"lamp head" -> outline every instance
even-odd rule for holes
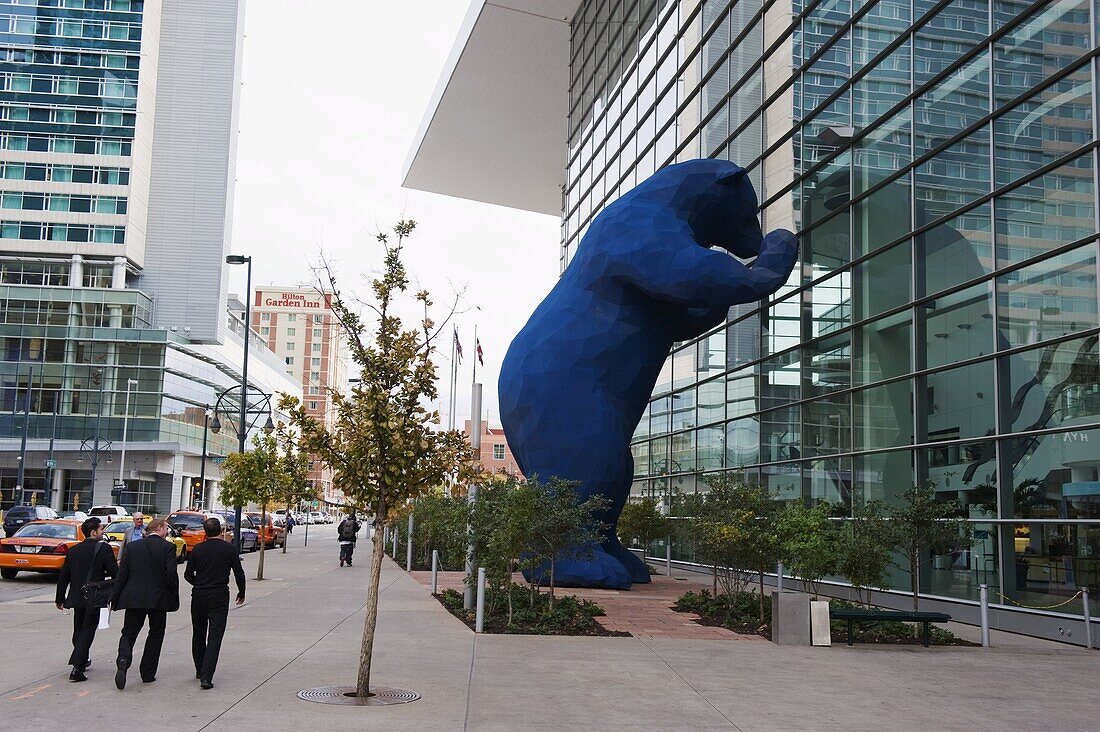
[[[225,259],[226,264],[236,265],[243,264],[247,263],[251,261],[251,257],[240,255],[228,255]]]
[[[221,424],[217,414],[215,413],[213,420],[210,424],[210,430],[216,434],[220,432],[221,428]]]
[[[267,435],[274,431],[275,427],[272,418],[269,414],[265,424],[263,430]]]

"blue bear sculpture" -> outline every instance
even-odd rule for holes
[[[609,527],[601,544],[591,547],[590,559],[560,560],[555,569],[555,585],[623,589],[650,579],[645,564],[622,546],[614,529],[631,487],[634,466],[629,443],[673,342],[692,339],[725,321],[730,306],[762,299],[785,283],[797,260],[797,240],[791,232],[779,229],[763,237],[757,217],[758,199],[743,169],[721,160],[696,160],[664,168],[604,209],[592,222],[567,270],[511,343],[504,359],[498,385],[502,425],[523,474],[580,481],[579,500],[598,494],[610,498],[610,508],[598,518]],[[741,258],[756,257],[750,267],[715,246]]]

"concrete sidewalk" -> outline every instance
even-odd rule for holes
[[[174,730],[229,729],[261,725],[265,730],[374,728],[389,730],[587,730],[946,729],[1094,729],[1100,710],[1094,681],[1100,671],[1100,653],[1050,643],[1030,642],[987,649],[860,646],[822,649],[778,647],[766,642],[643,638],[568,638],[474,635],[440,606],[416,580],[385,560],[373,683],[416,690],[424,698],[409,705],[363,708],[327,706],[300,701],[294,695],[302,688],[353,683],[361,631],[369,545],[361,542],[355,568],[338,568],[334,528],[324,527],[310,534],[310,546],[267,556],[267,582],[249,584],[248,604],[232,611],[214,690],[199,691],[190,658],[187,610],[171,615],[157,682],[143,685],[133,671],[126,691],[113,688],[113,660],[120,617],[97,636],[88,683],[67,682],[71,617],[53,608],[50,596],[0,603],[0,729],[13,730],[72,728],[87,714],[114,727],[158,719],[157,727]],[[254,575],[256,556],[246,558],[246,571]]]

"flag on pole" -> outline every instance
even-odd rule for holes
[[[475,343],[476,353],[478,360],[482,366],[484,366],[483,353],[479,340],[475,336]]]
[[[463,354],[463,350],[457,334],[457,329],[454,329],[454,341],[455,351],[457,355],[457,359],[459,364],[461,364]]]

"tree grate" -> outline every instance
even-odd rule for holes
[[[353,695],[355,688],[350,686],[328,686],[302,690],[297,693],[298,698],[315,703],[352,706],[377,706],[409,703],[421,699],[420,694],[409,690],[385,687],[375,687],[369,697],[357,697]]]

